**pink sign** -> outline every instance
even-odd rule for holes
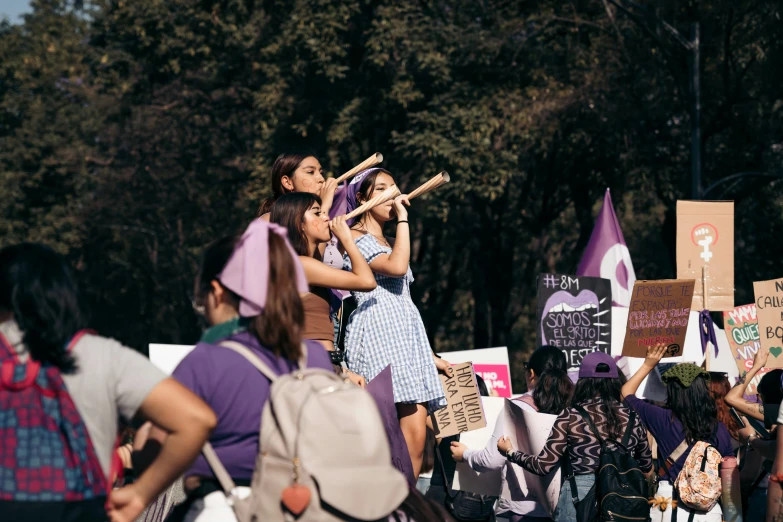
[[[484,380],[488,388],[497,392],[497,396],[504,398],[512,398],[509,366],[504,364],[490,364],[474,363],[474,370],[476,374],[481,376]]]

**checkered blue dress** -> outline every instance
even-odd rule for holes
[[[351,292],[357,301],[357,309],[351,314],[346,332],[345,359],[350,370],[371,380],[391,363],[395,403],[424,403],[430,413],[446,406],[445,394],[434,364],[432,353],[420,315],[410,296],[410,284],[414,280],[410,267],[405,276],[398,278],[375,274],[377,288],[369,292]],[[374,236],[367,234],[354,241],[368,264],[379,255],[391,253],[391,249],[380,244]],[[344,257],[344,270],[353,270],[347,253]]]

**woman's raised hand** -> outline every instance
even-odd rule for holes
[[[331,230],[334,235],[342,244],[346,244],[352,242],[352,238],[350,229],[346,222],[345,215],[335,217],[329,224]]]
[[[397,197],[393,200],[393,203],[395,214],[398,220],[407,220],[408,214],[406,206],[411,206],[407,195],[404,194]]]
[[[654,368],[660,361],[666,353],[667,349],[667,345],[660,343],[653,346],[647,346],[647,353],[643,364],[649,368]]]
[[[759,370],[765,367],[769,354],[768,350],[759,349],[754,356],[753,367]]]

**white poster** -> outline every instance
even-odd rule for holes
[[[191,352],[196,347],[192,345],[149,344],[149,357],[150,361],[167,375],[171,375],[177,366],[187,354]]]
[[[500,496],[501,486],[502,469],[485,472],[474,471],[466,462],[457,462],[457,464],[452,486],[452,490],[461,490],[483,495]],[[504,402],[510,402],[505,399],[496,397],[481,397],[487,423],[487,427],[460,434],[460,441],[470,449],[477,450],[483,450],[492,436],[496,422],[504,407]]]
[[[503,413],[504,417],[505,435],[511,439],[514,451],[520,451],[529,455],[538,455],[541,451],[549,438],[552,427],[558,416],[524,410],[512,401],[506,401]],[[521,467],[509,462],[506,466],[510,466],[513,473],[509,474],[509,483],[516,479],[516,486],[512,483],[510,488],[506,485],[502,492],[501,496],[505,499],[513,501],[533,501],[542,505],[552,514],[557,504],[560,492],[561,480],[560,467],[546,475],[541,476],[530,473]]]

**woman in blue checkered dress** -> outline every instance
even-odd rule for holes
[[[362,215],[352,226],[354,241],[374,272],[377,283],[376,289],[370,292],[352,292],[357,301],[358,306],[351,316],[346,330],[345,359],[350,369],[370,380],[380,373],[386,366],[391,365],[394,395],[401,427],[407,443],[416,478],[421,467],[428,414],[445,407],[446,400],[437,370],[451,371],[447,363],[433,355],[420,314],[410,296],[410,283],[414,280],[409,267],[410,241],[405,195],[392,202],[381,205]],[[370,169],[360,174],[348,188],[347,197],[349,210],[380,193],[395,183],[389,173],[381,169]],[[393,246],[383,235],[382,226],[397,217],[396,236]],[[350,260],[345,256],[344,269],[351,270]]]

